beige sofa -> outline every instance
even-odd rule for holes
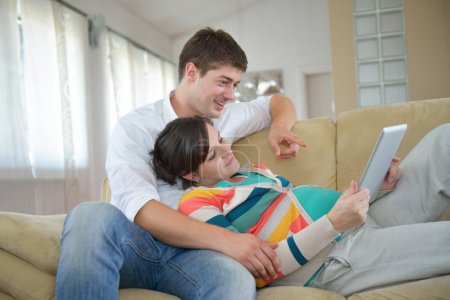
[[[303,120],[296,123],[293,130],[311,146],[307,149],[302,150],[296,158],[284,161],[275,161],[267,142],[267,129],[237,142],[233,147],[241,162],[262,162],[270,167],[277,173],[284,175],[296,184],[314,184],[325,187],[341,189],[347,186],[351,179],[359,179],[363,168],[380,130],[383,126],[407,122],[409,128],[398,154],[403,159],[414,145],[430,130],[440,124],[450,122],[450,98],[405,103],[373,108],[355,110],[341,114],[337,119],[336,123],[326,118]],[[0,212],[0,299],[18,299],[22,300],[37,299],[54,299],[55,278],[59,253],[59,240],[65,215],[47,216],[38,216],[4,212]],[[358,293],[347,297],[352,300],[361,299],[450,299],[450,275],[437,277]],[[342,295],[317,289],[300,287],[270,287],[258,291],[258,299],[346,299]],[[151,291],[135,289],[120,290],[120,299],[175,299],[171,296]],[[104,201],[110,198],[106,180],[102,192]],[[450,220],[450,214],[448,210],[441,219]]]

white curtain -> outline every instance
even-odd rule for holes
[[[175,65],[152,54],[148,51],[137,46],[128,40],[110,31],[107,32],[108,37],[107,50],[109,59],[110,71],[109,77],[110,87],[114,99],[116,119],[133,109],[161,99],[166,96],[175,88],[176,82],[176,72]]]
[[[48,214],[66,212],[79,202],[94,199],[93,188],[90,183],[89,156],[87,128],[86,89],[85,85],[86,71],[87,29],[86,18],[54,1],[46,0],[0,0],[0,146],[0,210],[15,211],[27,213]]]

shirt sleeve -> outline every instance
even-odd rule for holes
[[[193,218],[207,223],[226,228],[227,229],[238,233],[240,232],[236,227],[232,225],[223,213],[223,205],[226,203],[222,200],[225,199],[220,190],[198,188],[186,192],[181,198],[178,209],[180,212]]]
[[[267,128],[271,125],[270,108],[270,96],[261,96],[254,100],[249,102],[231,103],[226,105],[221,115],[220,119],[213,120],[216,128],[220,130],[221,136],[231,143],[241,138],[263,129]]]
[[[157,180],[150,163],[150,156],[149,152],[153,147],[155,137],[152,132],[133,122],[131,118],[124,118],[118,122],[112,134],[108,148],[106,163],[106,169],[111,188],[112,196],[111,203],[117,207],[125,214],[127,218],[133,221],[138,211],[151,199],[160,200],[157,188]]]

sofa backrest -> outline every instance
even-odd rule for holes
[[[412,102],[360,109],[354,110],[340,114],[337,118],[336,125],[330,118],[322,118],[302,120],[296,122],[292,130],[310,145],[305,149],[301,149],[297,157],[286,160],[276,160],[268,143],[268,128],[235,142],[232,147],[235,154],[240,163],[254,163],[267,165],[277,174],[283,175],[296,185],[310,184],[328,188],[341,190],[347,187],[352,179],[359,180],[381,129],[386,126],[402,123],[408,123],[408,131],[399,149],[398,155],[402,160],[425,134],[438,125],[450,122],[450,98],[438,99]],[[102,183],[101,199],[107,203],[110,199],[110,193],[107,177]]]
[[[402,160],[407,155],[426,133],[441,124],[450,122],[450,98],[421,101],[416,101],[354,110],[343,113],[338,116],[336,122],[336,130],[337,140],[336,149],[337,171],[337,188],[342,189],[348,187],[352,179],[359,180],[375,143],[382,128],[388,126],[404,123],[408,123],[408,129],[397,154]]]
[[[263,130],[240,140],[233,144],[233,150],[235,155],[241,164],[248,163],[254,163],[266,165],[271,168],[274,173],[284,176],[289,180],[296,185],[303,185],[308,184],[335,189],[336,187],[336,166],[335,153],[336,135],[335,126],[332,120],[328,118],[317,118],[297,121],[292,130],[307,143],[310,147],[300,149],[299,154],[295,158],[283,160],[276,160],[268,141],[269,129]]]
[[[336,188],[336,162],[335,155],[336,133],[335,126],[332,120],[328,118],[319,118],[297,121],[292,130],[306,142],[310,146],[305,149],[300,149],[298,156],[292,159],[284,160],[276,160],[268,142],[269,129],[266,129],[253,134],[234,143],[232,147],[235,155],[242,165],[246,163],[264,164],[268,166],[277,174],[284,176],[296,185],[305,184],[317,185],[323,187],[334,189]],[[109,202],[111,197],[111,192],[109,185],[108,178],[105,177],[102,182],[100,199],[104,202]]]

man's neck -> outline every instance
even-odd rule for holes
[[[172,106],[173,109],[178,117],[187,117],[194,116],[195,114],[189,107],[187,104],[188,102],[188,94],[184,87],[183,88],[180,84],[175,90],[170,93],[170,102]]]

